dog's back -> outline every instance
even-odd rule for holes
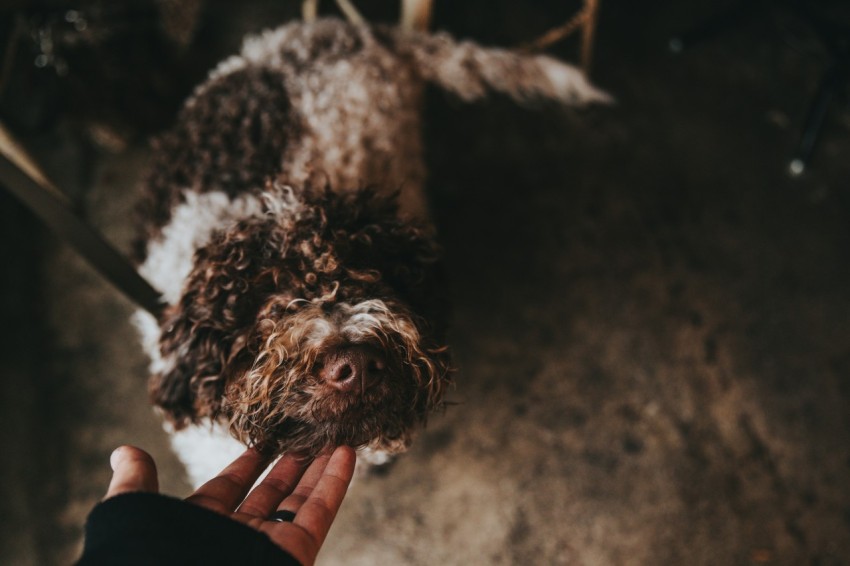
[[[187,101],[174,128],[155,142],[154,160],[147,180],[143,216],[147,225],[136,247],[137,258],[145,258],[147,242],[157,240],[187,191],[202,193],[219,190],[229,198],[261,192],[268,178],[299,188],[309,184],[330,186],[334,191],[351,191],[370,186],[390,192],[400,191],[400,213],[413,218],[428,218],[422,189],[425,178],[420,131],[422,84],[430,81],[468,102],[495,90],[522,102],[546,100],[573,106],[609,101],[608,96],[591,86],[578,69],[545,56],[531,56],[501,49],[487,49],[470,42],[456,42],[447,35],[406,33],[393,28],[355,26],[339,20],[327,19],[308,24],[294,23],[247,39],[240,54],[223,61]]]
[[[338,20],[321,20],[311,24],[291,24],[247,39],[240,54],[223,61],[185,103],[174,129],[155,141],[153,162],[145,186],[144,218],[147,224],[137,252],[144,258],[144,244],[158,239],[187,191],[201,193],[220,191],[229,198],[261,192],[269,178],[295,187],[327,185],[336,191],[352,191],[369,185],[402,192],[401,211],[421,217],[423,210],[420,189],[424,178],[419,133],[420,82],[414,74],[412,63],[383,47],[369,28],[353,26]]]

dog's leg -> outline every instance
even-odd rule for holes
[[[432,13],[432,0],[402,0],[401,28],[406,30],[427,31],[429,27]]]

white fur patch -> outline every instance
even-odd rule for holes
[[[170,222],[163,229],[160,239],[148,243],[148,257],[139,269],[140,274],[159,290],[167,303],[174,304],[179,300],[186,279],[192,270],[195,251],[208,243],[213,233],[218,230],[225,229],[246,218],[267,215],[278,218],[297,217],[301,210],[301,204],[294,195],[291,188],[283,186],[259,196],[245,195],[232,200],[222,191],[214,191],[200,194],[189,190],[184,192],[185,201],[174,209]],[[155,318],[147,311],[139,310],[134,315],[132,321],[139,332],[143,348],[150,358],[150,371],[154,374],[169,371],[175,359],[163,359],[159,347],[160,328]],[[178,352],[173,358],[182,354]]]
[[[373,299],[360,302],[354,305],[340,304],[335,311],[342,315],[342,319],[339,324],[339,333],[348,340],[352,342],[364,341],[378,333],[383,332],[385,327],[392,328],[400,333],[410,337],[412,341],[419,341],[419,333],[415,326],[405,317],[396,317],[388,305],[379,299]]]
[[[170,359],[167,361],[163,358],[159,347],[160,327],[158,322],[152,314],[145,310],[139,309],[131,316],[131,321],[139,333],[141,343],[143,350],[148,356],[150,361],[149,366],[149,370],[152,375],[164,373],[170,370],[173,365],[173,360]]]
[[[371,299],[351,305],[347,303],[340,303],[335,306],[329,316],[318,312],[314,318],[303,321],[304,327],[303,334],[305,338],[305,346],[316,349],[333,336],[340,336],[352,343],[364,342],[378,334],[383,334],[387,327],[402,331],[414,340],[418,340],[418,331],[413,324],[404,317],[396,317],[386,303],[378,299]]]
[[[168,425],[166,429],[170,434],[172,448],[186,468],[187,474],[190,482],[195,489],[215,476],[240,455],[245,451],[246,447],[240,442],[232,437],[224,425],[216,424],[193,425],[178,431],[172,431]]]
[[[224,60],[214,69],[209,74],[209,79],[212,80],[243,69],[247,67],[247,61],[242,57],[237,55],[233,55]],[[196,94],[203,92],[203,88],[210,83],[205,82],[200,85],[199,89],[195,90]]]
[[[554,92],[560,100],[572,104],[581,105],[594,103],[609,104],[615,102],[612,96],[592,85],[583,72],[579,69],[547,56],[537,56],[534,60],[542,72],[552,84]]]
[[[172,449],[185,467],[188,479],[193,489],[196,489],[217,475],[234,460],[245,451],[246,447],[231,436],[221,423],[203,425],[194,425],[179,431],[174,431],[166,425]],[[366,447],[358,451],[356,475],[361,475],[371,467],[385,465],[391,462],[395,456],[383,450]],[[271,464],[256,481],[255,485],[260,483],[272,468]]]
[[[209,242],[214,231],[226,228],[247,217],[260,215],[263,209],[261,200],[255,196],[248,195],[232,200],[223,192],[215,191],[201,194],[188,190],[184,191],[185,201],[174,209],[169,223],[163,228],[161,237],[157,240],[148,243],[148,256],[139,269],[140,274],[162,293],[163,298],[170,304],[175,304],[180,298],[183,285],[193,266],[193,257],[196,250]]]
[[[249,67],[273,69],[281,72],[294,117],[303,129],[300,139],[290,141],[282,158],[282,178],[293,184],[326,183],[338,191],[351,191],[368,185],[389,192],[400,191],[399,206],[404,217],[428,220],[427,203],[422,189],[425,177],[420,136],[420,115],[421,81],[417,79],[407,60],[389,52],[375,41],[369,27],[353,27],[336,20],[319,20],[312,25],[292,24],[245,38],[240,55],[224,60],[209,76],[212,80]],[[194,96],[200,96],[215,81],[211,80],[198,87]],[[317,61],[317,43],[321,44],[320,53],[334,55]]]

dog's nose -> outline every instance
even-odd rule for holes
[[[367,346],[353,345],[337,349],[327,355],[319,376],[329,385],[341,391],[346,392],[359,390],[364,391],[380,380],[386,366],[384,357],[376,350]]]

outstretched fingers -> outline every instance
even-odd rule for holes
[[[240,505],[238,513],[247,518],[258,518],[265,521],[281,501],[292,493],[301,478],[309,460],[300,456],[286,454],[281,457],[260,484],[256,486]]]
[[[277,511],[289,511],[295,514],[307,499],[320,480],[331,457],[330,452],[317,457],[311,462],[293,490],[286,497],[279,501],[276,507]]]
[[[354,450],[349,447],[338,447],[332,455],[319,457],[308,468],[295,490],[279,504],[278,510],[294,512],[293,522],[265,522],[261,528],[275,542],[290,553],[300,562],[305,565],[313,563],[340,507],[353,475],[356,458]]]
[[[301,527],[310,534],[321,546],[341,505],[353,475],[356,458],[354,450],[349,447],[339,447],[334,452],[327,463],[319,480],[296,514],[294,524]]]
[[[216,512],[229,515],[244,498],[257,479],[268,464],[268,459],[252,448],[250,448],[223,470],[220,474],[203,485],[185,500],[189,502]]]

